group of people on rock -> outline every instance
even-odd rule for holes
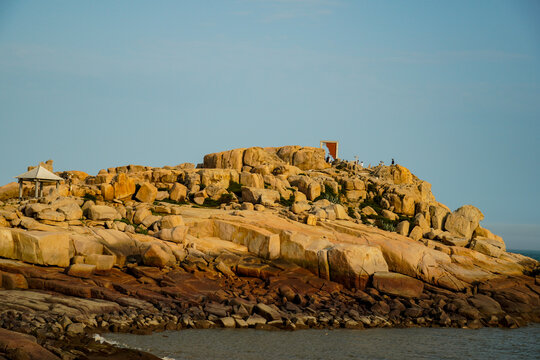
[[[355,165],[359,165],[361,169],[362,168],[364,167],[364,162],[357,159],[354,162]],[[327,163],[332,163],[337,159],[333,159],[330,155],[327,155],[325,160],[326,160]],[[391,160],[391,165],[395,165],[395,160],[393,157]],[[384,166],[384,161],[381,160],[379,163],[379,166]]]

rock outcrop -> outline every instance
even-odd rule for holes
[[[300,329],[308,327],[447,326],[465,327],[494,326],[516,327],[540,319],[539,262],[507,251],[503,239],[482,227],[483,213],[469,204],[453,212],[434,198],[430,185],[399,164],[365,169],[348,162],[325,163],[322,149],[294,146],[275,148],[247,148],[206,155],[201,169],[189,164],[160,168],[131,165],[101,170],[96,176],[74,171],[60,173],[68,179],[58,190],[46,187],[44,198],[19,200],[11,185],[0,188],[0,328],[29,334],[38,338],[30,348],[40,352],[39,345],[63,359],[76,354],[59,343],[66,337],[87,339],[84,334],[95,331],[141,331],[185,328],[240,327]],[[0,332],[0,358],[5,353],[2,336]],[[32,194],[31,187],[25,185],[23,195]]]

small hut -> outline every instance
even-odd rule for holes
[[[44,183],[56,183],[56,188],[58,189],[60,181],[65,180],[40,165],[27,172],[15,177],[18,179],[19,187],[19,199],[22,199],[23,191],[23,185],[24,181],[35,182],[35,197],[38,198],[42,196]]]

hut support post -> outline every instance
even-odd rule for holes
[[[23,182],[20,178],[19,180],[19,200],[22,200],[23,190]]]
[[[35,198],[38,198],[39,196],[39,182],[37,179],[35,182]]]

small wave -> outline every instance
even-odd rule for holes
[[[94,340],[102,344],[105,343],[107,343],[113,345],[121,345],[117,342],[112,340],[109,340],[103,337],[99,334],[94,334],[93,337]]]

